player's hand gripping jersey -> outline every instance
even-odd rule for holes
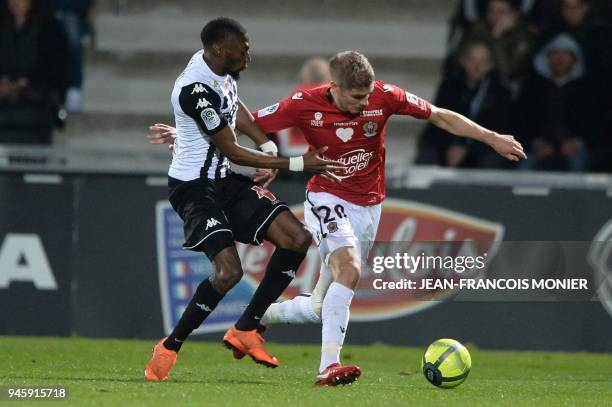
[[[303,132],[312,150],[324,146],[330,147],[325,153],[325,158],[341,161],[347,166],[346,172],[335,173],[343,180],[340,184],[315,176],[308,182],[307,189],[313,192],[327,192],[359,205],[372,205],[380,203],[385,198],[385,179],[384,168],[385,156],[384,137],[388,118],[394,114],[408,115],[421,119],[429,118],[431,111],[430,103],[395,86],[376,81],[367,106],[359,115],[352,115],[342,112],[334,105],[331,97],[329,84],[308,88],[302,88],[278,103],[253,113],[258,124],[264,132],[269,133],[292,127],[299,127]]]

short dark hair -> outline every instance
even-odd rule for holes
[[[246,29],[238,22],[233,19],[225,17],[219,17],[208,22],[201,31],[200,37],[204,48],[208,48],[212,45],[223,41],[231,37],[236,37],[245,36],[247,33]]]
[[[339,87],[346,89],[366,88],[370,86],[375,79],[374,71],[370,63],[364,55],[355,51],[345,51],[337,54],[330,59],[330,67],[332,79]]]

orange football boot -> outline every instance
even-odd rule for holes
[[[265,349],[264,344],[265,341],[261,335],[261,328],[254,329],[249,331],[241,331],[232,326],[226,333],[223,339],[223,342],[227,348],[231,349],[235,358],[239,359],[248,354],[256,363],[264,365],[268,367],[275,368],[279,366],[279,362],[275,357],[268,354]]]
[[[152,356],[147,365],[145,371],[145,376],[147,381],[164,381],[168,379],[169,373],[176,362],[177,356],[177,352],[166,348],[163,343],[167,338],[163,338],[155,345],[152,351]]]

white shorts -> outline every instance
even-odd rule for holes
[[[306,225],[312,234],[318,247],[321,258],[326,266],[330,254],[340,247],[356,247],[363,263],[366,259],[375,239],[381,215],[381,205],[363,206],[357,205],[325,192],[313,192],[307,191],[306,196],[304,216]]]

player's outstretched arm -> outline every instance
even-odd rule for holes
[[[265,153],[241,146],[237,141],[235,134],[231,127],[227,126],[211,137],[211,139],[222,154],[226,156],[231,162],[241,165],[249,166],[257,168],[268,168],[285,169],[298,172],[304,171],[322,175],[336,177],[331,173],[336,170],[342,170],[345,168],[341,163],[319,157],[319,153],[325,152],[328,147],[323,147],[307,153],[302,156],[288,158],[271,156]]]
[[[456,135],[471,138],[489,145],[492,148],[499,154],[509,160],[516,161],[527,158],[522,146],[512,135],[502,135],[481,126],[471,120],[460,114],[450,110],[441,108],[431,105],[431,114],[429,122],[442,129]]]
[[[274,142],[268,139],[267,135],[260,129],[251,113],[240,99],[238,99],[238,108],[236,120],[236,127],[241,133],[245,134],[259,146],[262,151],[273,156],[278,156],[278,149]],[[261,183],[265,189],[276,177],[279,169],[267,169],[257,168],[253,176],[255,182]]]
[[[260,146],[267,145],[270,141],[266,135],[256,123],[254,117],[241,100],[238,98],[238,109],[236,117],[236,129],[240,132],[246,135],[258,145]]]
[[[240,146],[237,142],[235,134],[231,128],[227,126],[216,135],[211,137],[221,152],[231,161],[237,164],[251,166],[257,168],[265,168],[288,169],[292,171],[303,171],[317,174],[321,177],[338,182],[342,181],[332,172],[339,169],[344,169],[343,165],[337,162],[320,158],[318,154],[327,150],[326,146],[319,149],[309,152],[300,157],[293,157],[290,159],[271,156],[265,153]],[[157,123],[149,127],[149,133],[147,137],[150,143],[155,144],[169,144],[169,149],[173,147],[174,140],[176,137],[176,128],[165,124]]]

